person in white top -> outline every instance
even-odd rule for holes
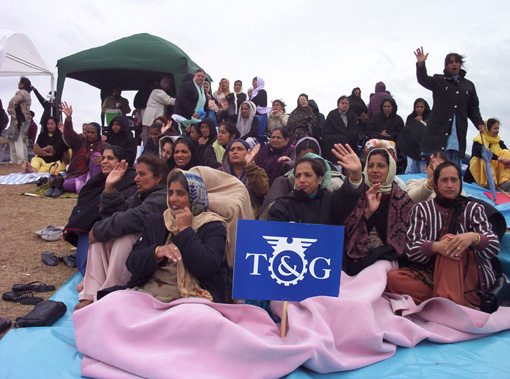
[[[172,83],[172,79],[168,76],[164,76],[160,81],[160,86],[152,91],[147,104],[142,122],[143,126],[142,133],[142,140],[145,145],[150,135],[150,127],[156,118],[161,116],[165,116],[165,107],[168,106],[175,105],[175,98],[168,95],[166,91],[170,90]]]

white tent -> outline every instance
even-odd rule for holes
[[[47,67],[34,45],[26,35],[8,30],[0,29],[0,77],[9,76],[45,76],[47,75],[51,77],[51,89],[54,90],[54,75]]]

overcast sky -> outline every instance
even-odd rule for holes
[[[510,114],[508,89],[510,81],[510,27],[508,21],[510,6],[509,1],[487,1],[482,3],[468,0],[390,1],[271,1],[244,2],[240,1],[160,1],[156,0],[62,1],[3,1],[0,17],[0,27],[26,34],[32,41],[49,68],[57,74],[56,65],[57,60],[80,51],[103,45],[117,39],[139,33],[149,33],[171,41],[182,49],[212,76],[214,90],[220,78],[242,79],[245,92],[255,75],[265,79],[269,100],[282,99],[288,104],[287,113],[295,108],[298,95],[303,92],[316,101],[324,115],[336,106],[336,99],[359,85],[366,104],[377,81],[384,81],[397,101],[399,114],[404,120],[412,110],[412,104],[417,97],[424,97],[432,107],[431,93],[416,82],[414,50],[421,45],[430,53],[427,63],[429,74],[442,73],[445,55],[451,51],[466,55],[467,78],[475,83],[480,101],[480,107],[483,118],[496,117],[502,121],[502,137],[510,144]],[[73,105],[77,125],[89,121],[99,121],[100,109],[99,90],[69,78],[65,83],[63,98]],[[16,91],[18,78],[0,78],[0,96],[5,106]],[[50,79],[33,76],[32,83],[43,93],[50,91]],[[42,109],[34,95],[32,107],[39,122]],[[476,135],[475,127],[470,122],[469,141]],[[124,92],[123,96],[132,101],[134,92]]]

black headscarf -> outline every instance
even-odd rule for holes
[[[435,185],[434,190],[436,194],[434,201],[440,206],[449,210],[446,221],[440,232],[439,239],[447,234],[457,234],[458,229],[466,206],[469,200],[467,197],[461,195],[462,191],[462,174],[460,168],[452,162],[447,161],[440,164],[434,171],[434,177]],[[437,184],[439,179],[440,173],[443,169],[448,167],[455,167],[458,173],[460,185],[459,193],[455,199],[446,199],[439,193]]]

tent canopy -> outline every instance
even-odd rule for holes
[[[173,76],[175,92],[180,85],[185,74],[195,72],[199,67],[188,55],[177,46],[167,40],[149,34],[143,33],[120,39],[102,46],[83,51],[61,59],[57,63],[58,71],[57,96],[61,96],[65,78],[69,77],[89,84],[102,90],[108,91],[117,86],[124,90],[138,90],[145,89],[164,75]]]
[[[26,35],[8,30],[0,29],[0,77],[9,76],[53,76],[52,72],[47,68],[45,63],[32,42]]]

